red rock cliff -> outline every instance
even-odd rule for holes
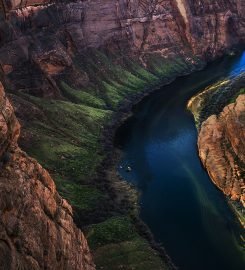
[[[245,165],[245,155],[244,157],[245,149],[245,95],[240,95],[235,102],[225,107],[219,115],[213,115],[203,122],[201,128],[198,138],[199,155],[213,182],[228,196],[232,199],[239,201],[245,206],[245,181],[244,177]]]
[[[92,260],[86,239],[81,231],[74,225],[72,215],[72,209],[66,200],[62,199],[57,192],[55,185],[48,172],[39,165],[36,160],[29,157],[18,148],[17,141],[20,130],[20,126],[14,114],[12,107],[5,95],[2,84],[0,82],[0,101],[1,105],[0,124],[0,164],[1,168],[0,175],[0,268],[5,270],[28,269],[65,269],[90,270],[95,269]]]
[[[76,68],[74,64],[74,58],[80,55],[89,48],[99,48],[112,52],[117,55],[121,55],[134,59],[147,68],[147,59],[154,53],[164,58],[178,54],[185,55],[193,54],[209,60],[221,54],[233,45],[244,42],[245,38],[245,15],[244,0],[202,0],[198,1],[188,0],[105,0],[65,1],[31,0],[27,1],[7,0],[1,0],[2,4],[5,8],[8,20],[0,22],[0,66],[8,81],[9,88],[16,89],[23,89],[47,96],[51,94],[59,97],[55,76],[69,72],[73,76],[77,78]],[[80,79],[85,84],[89,83],[88,76],[80,74]],[[33,78],[27,80],[28,75]]]
[[[126,47],[135,52],[151,52],[159,50],[167,51],[179,47],[191,46],[195,53],[202,55],[208,53],[211,57],[222,51],[226,48],[244,39],[245,30],[244,23],[244,1],[240,0],[203,0],[199,1],[191,0],[116,0],[68,1],[68,3],[58,1],[42,0],[17,1],[11,0],[2,0],[5,4],[9,13],[9,21],[11,25],[15,30],[14,34],[17,39],[25,34],[26,29],[33,31],[45,30],[46,27],[53,28],[60,39],[69,33],[70,39],[79,50],[89,47],[111,46]]]

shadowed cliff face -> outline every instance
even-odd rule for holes
[[[244,23],[244,4],[242,0],[237,1],[231,0],[216,1],[204,0],[200,1],[184,0],[137,0],[124,0],[76,1],[67,3],[48,1],[20,1],[2,0],[6,7],[8,20],[0,23],[0,64],[10,87],[15,91],[19,89],[28,91],[36,95],[53,96],[59,97],[60,93],[57,85],[58,75],[67,74],[74,77],[78,85],[88,85],[91,80],[84,71],[79,73],[76,66],[76,58],[82,55],[89,48],[100,48],[117,56],[117,62],[124,57],[133,59],[146,68],[150,69],[149,62],[153,54],[157,54],[161,58],[177,55],[187,56],[192,53],[209,60],[221,54],[228,48],[235,44],[244,41],[245,30]]]
[[[204,0],[200,1],[188,0],[182,0],[186,3],[187,17],[191,19],[187,22],[187,30],[186,34],[194,52],[198,54],[204,55],[208,58],[212,57],[218,54],[226,48],[235,44],[240,40],[244,40],[245,29],[244,26],[244,5],[243,1],[226,0],[218,1]]]
[[[71,206],[63,199],[58,194],[54,183],[47,171],[42,168],[35,160],[29,157],[25,153],[21,151],[17,144],[20,129],[20,125],[14,115],[12,107],[6,97],[1,82],[0,85],[0,100],[1,104],[0,127],[0,158],[1,162],[0,181],[0,269],[79,269],[90,270],[95,269],[93,264],[88,246],[86,240],[81,232],[73,223],[72,212]]]

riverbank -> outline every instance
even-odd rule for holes
[[[245,226],[244,189],[244,176],[245,168],[243,155],[245,150],[243,145],[244,137],[244,120],[242,116],[245,110],[242,98],[244,96],[245,78],[244,72],[239,75],[234,75],[224,79],[202,91],[192,98],[188,103],[187,108],[192,112],[199,133],[198,142],[199,156],[212,181],[227,197],[230,206],[233,212],[244,229]],[[217,134],[223,134],[221,137]]]
[[[233,269],[231,268],[242,269],[242,251],[237,236],[241,229],[238,225],[223,196],[215,187],[201,165],[196,149],[196,130],[191,114],[186,111],[186,103],[197,92],[225,77],[231,72],[240,60],[240,55],[235,61],[228,57],[209,66],[203,70],[186,77],[181,78],[144,99],[133,108],[133,115],[118,129],[116,144],[122,151],[123,155],[118,166],[119,173],[130,183],[137,187],[141,191],[140,198],[140,216],[153,232],[155,239],[162,243],[175,263],[182,269]],[[131,172],[126,172],[128,165],[132,168]],[[178,239],[178,245],[172,239]],[[220,254],[226,254],[225,258]],[[222,238],[222,245],[219,244]]]
[[[121,151],[113,145],[116,134],[120,128],[132,115],[134,106],[147,97],[153,92],[159,91],[161,87],[172,83],[177,77],[186,76],[196,71],[203,69],[205,65],[205,63],[199,60],[196,64],[177,75],[170,78],[164,78],[153,86],[147,87],[136,95],[127,97],[127,100],[121,104],[116,112],[112,116],[111,121],[108,125],[104,126],[101,142],[107,155],[101,163],[99,168],[97,171],[97,175],[103,175],[106,179],[110,179],[110,187],[113,187],[118,198],[117,204],[121,206],[120,199],[123,199],[123,206],[121,207],[129,216],[136,229],[140,236],[147,240],[156,255],[158,254],[166,264],[164,267],[158,269],[177,269],[161,243],[157,243],[152,233],[146,224],[141,219],[139,216],[140,208],[139,203],[140,195],[139,191],[135,186],[130,184],[118,174],[118,165],[121,158]],[[144,267],[147,269],[147,266],[141,266],[140,270]],[[88,242],[90,239],[88,233]],[[106,268],[106,265],[102,266]],[[160,267],[159,265],[154,267]]]
[[[118,173],[118,165],[122,155],[119,149],[112,146],[111,143],[115,137],[115,131],[121,130],[120,128],[132,115],[134,105],[136,105],[153,92],[158,90],[165,85],[169,84],[175,80],[175,78],[164,84],[162,83],[158,86],[151,89],[148,89],[137,96],[137,98],[134,97],[129,103],[124,104],[119,108],[119,112],[115,115],[111,125],[106,128],[104,138],[102,141],[104,144],[105,148],[110,147],[110,153],[106,160],[106,164],[109,166],[105,168],[109,176],[108,178],[112,180],[111,185],[118,183],[115,185],[121,186],[118,190],[119,193],[134,193],[129,202],[129,205],[135,205],[134,214],[130,216],[133,218],[134,222],[138,228],[138,230],[143,237],[146,238],[153,248],[158,251],[165,261],[169,261],[171,267],[175,267],[172,263],[169,257],[164,248],[161,247],[155,240],[153,235],[146,224],[145,225],[139,217],[139,200],[141,195],[136,187],[123,179]],[[203,65],[198,68],[195,71],[202,69],[205,66]],[[225,85],[227,83],[222,81],[221,85]],[[182,75],[184,76],[189,75],[188,71],[187,73]],[[123,187],[119,183],[123,183]],[[137,226],[138,222],[141,225]],[[127,170],[126,166],[124,169]]]
[[[126,269],[173,269],[173,266],[166,254],[157,244],[152,241],[152,237],[145,225],[138,218],[138,196],[136,191],[118,178],[115,169],[111,169],[118,159],[114,156],[113,136],[118,126],[129,116],[133,105],[151,92],[156,90],[160,85],[170,83],[175,78],[202,68],[204,64],[200,59],[186,55],[179,55],[170,59],[152,57],[152,71],[145,70],[138,64],[125,59],[126,64],[115,64],[111,57],[98,50],[92,50],[90,54],[80,60],[79,67],[85,69],[94,84],[92,89],[87,87],[81,89],[71,85],[65,76],[59,79],[62,99],[45,99],[34,96],[23,91],[16,93],[8,93],[15,107],[16,113],[21,122],[23,132],[20,139],[20,144],[22,148],[41,163],[52,174],[60,194],[72,204],[76,223],[86,234],[98,269],[116,270],[123,265]],[[161,250],[160,254],[155,250]]]
[[[120,125],[130,116],[133,105],[162,85],[169,83],[176,77],[191,73],[204,67],[204,63],[196,58],[185,57],[181,56],[173,59],[158,59],[155,68],[159,65],[157,76],[135,65],[127,66],[126,70],[118,65],[114,67],[109,58],[101,53],[96,51],[89,57],[84,58],[85,63],[80,63],[81,67],[90,71],[90,75],[108,95],[107,99],[99,95],[94,89],[77,89],[65,82],[59,85],[65,100],[46,100],[23,93],[11,95],[12,101],[16,104],[17,116],[22,120],[23,130],[21,145],[27,152],[38,160],[52,173],[59,191],[74,206],[76,223],[86,231],[89,244],[93,252],[98,269],[116,269],[122,265],[129,269],[133,267],[140,270],[145,269],[167,269],[173,267],[164,251],[156,252],[160,248],[152,241],[152,237],[146,227],[138,218],[138,196],[133,188],[129,187],[125,182],[121,182],[116,173],[114,166],[118,160],[118,156],[114,151],[113,140],[115,132]],[[95,70],[94,66],[98,65],[98,58],[101,64]],[[133,197],[133,201],[128,195],[129,191]],[[152,243],[151,248],[146,239]],[[29,115],[31,110],[34,115]],[[165,263],[161,258],[165,258]]]

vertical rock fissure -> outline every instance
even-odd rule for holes
[[[178,9],[179,9],[180,13],[182,16],[186,24],[188,23],[188,19],[186,9],[184,5],[183,0],[176,0]]]

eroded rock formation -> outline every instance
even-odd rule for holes
[[[245,206],[245,161],[245,95],[240,95],[237,99],[235,103],[230,104],[224,108],[222,112],[218,115],[212,115],[205,121],[202,124],[198,138],[199,155],[212,180],[223,192],[233,200],[240,201]]]
[[[41,167],[36,161],[28,156],[18,147],[17,142],[20,130],[20,126],[14,114],[13,109],[5,95],[2,84],[0,82],[0,101],[1,105],[0,124],[0,164],[1,168],[0,173],[0,268],[5,270],[28,269],[64,269],[91,270],[95,269],[86,240],[82,232],[73,224],[72,209],[68,202],[60,197],[56,190],[55,184],[46,170]]]
[[[87,75],[77,71],[75,59],[89,48],[100,48],[115,54],[135,59],[141,63],[144,67],[148,68],[148,60],[155,52],[161,57],[167,58],[171,55],[188,55],[193,53],[198,56],[209,60],[221,54],[228,48],[245,40],[244,1],[226,0],[219,1],[203,0],[199,1],[187,0],[116,0],[70,1],[66,2],[42,0],[24,1],[2,0],[8,19],[0,23],[0,65],[10,88],[17,90],[25,90],[37,95],[60,97],[57,85],[57,75],[67,74],[76,78],[80,77],[80,85],[87,85],[91,79]],[[27,79],[28,75],[33,79]]]

